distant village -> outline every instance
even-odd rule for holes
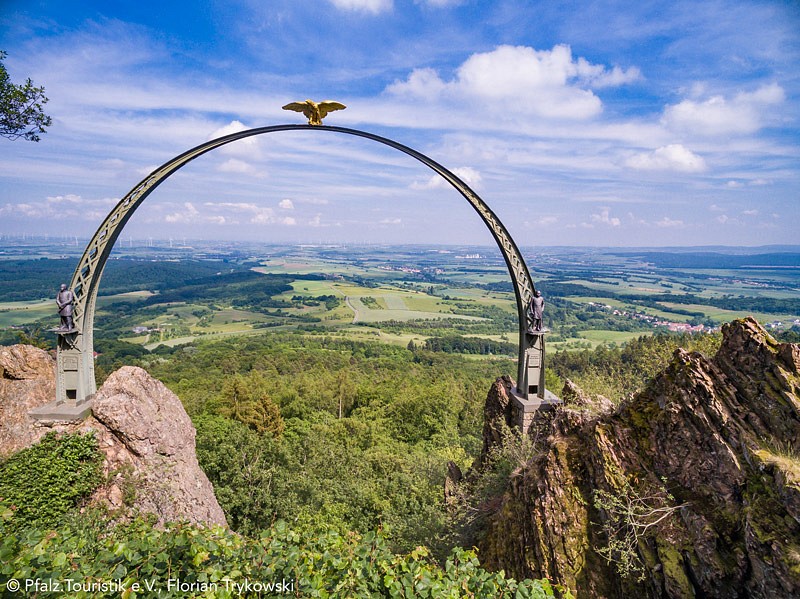
[[[595,302],[588,302],[589,306],[609,312],[616,316],[638,320],[645,322],[656,328],[665,328],[671,332],[690,333],[698,333],[703,332],[708,333],[717,331],[721,328],[718,326],[710,326],[702,324],[692,325],[688,323],[669,321],[655,316],[640,312],[616,309],[609,305]],[[774,321],[764,324],[765,327],[772,330],[779,330],[788,329],[794,327],[800,327],[800,319],[796,319],[790,322]]]

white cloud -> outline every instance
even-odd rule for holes
[[[393,4],[392,0],[329,0],[334,6],[342,10],[346,10],[376,14],[392,9]]]
[[[273,209],[268,208],[264,208],[254,214],[250,220],[251,223],[256,224],[271,224],[275,222],[275,218]]]
[[[463,4],[466,0],[414,0],[418,4],[428,5],[437,8],[443,8],[453,6],[457,6]]]
[[[78,219],[95,222],[101,222],[118,202],[118,198],[108,198],[92,199],[73,194],[49,196],[43,201],[16,203],[7,203],[0,207],[0,215],[13,216],[20,216],[36,219]]]
[[[527,221],[524,223],[525,227],[533,228],[555,224],[558,220],[558,218],[554,216],[542,216],[532,221]]]
[[[400,218],[386,218],[379,221],[379,224],[386,225],[398,225],[402,224],[402,219]]]
[[[742,211],[743,216],[744,215],[751,216],[755,216],[759,214],[759,211],[756,209],[750,209]]]
[[[191,202],[184,202],[184,210],[180,212],[176,212],[166,215],[164,219],[167,223],[190,223],[200,221],[200,213]]]
[[[0,215],[6,215],[10,216],[16,214],[27,217],[37,218],[44,216],[41,210],[30,204],[25,203],[12,204],[8,203],[0,207]]]
[[[142,167],[136,169],[136,173],[142,176],[147,176],[154,172],[160,165],[150,165]]]
[[[551,50],[536,50],[532,47],[503,45],[490,52],[472,54],[456,71],[455,79],[448,82],[441,79],[437,72],[429,68],[414,70],[405,81],[396,81],[386,89],[392,94],[433,100],[444,96],[452,102],[463,102],[465,98],[474,101],[496,104],[501,109],[515,113],[569,119],[585,119],[598,115],[602,109],[601,100],[587,88],[620,85],[641,78],[638,69],[632,68],[626,70],[616,67],[609,71],[603,65],[595,65],[582,58],[573,59],[571,48],[566,45],[557,45]]]
[[[640,70],[634,66],[627,69],[623,69],[615,65],[611,71],[607,71],[601,66],[600,71],[587,80],[593,88],[598,89],[602,88],[619,86],[634,82],[642,78]],[[585,60],[581,58],[580,61]]]
[[[258,212],[264,209],[252,203],[244,202],[205,202],[204,207],[211,209],[222,209],[240,213],[243,212]]]
[[[482,179],[481,175],[476,169],[469,167],[456,167],[449,170],[470,187],[474,189],[478,187]],[[411,189],[419,190],[432,189],[440,189],[450,187],[450,183],[438,174],[434,174],[424,182],[415,181],[410,186]]]
[[[657,227],[665,228],[684,227],[684,221],[679,219],[671,219],[665,215],[661,220],[654,222]]]
[[[292,217],[276,217],[275,212],[271,207],[263,207],[253,203],[245,202],[205,202],[204,206],[212,210],[220,211],[229,213],[228,220],[230,222],[230,214],[243,214],[251,224],[277,224],[292,225],[296,223]],[[239,222],[234,220],[233,222]]]
[[[237,120],[233,120],[229,124],[217,129],[210,134],[207,139],[211,140],[243,131],[249,129],[243,123]]]
[[[260,225],[269,224],[276,224],[286,226],[296,226],[296,219],[289,216],[277,217],[274,210],[269,207],[263,207],[254,203],[244,202],[204,202],[202,210],[198,210],[192,202],[184,202],[182,210],[166,215],[164,220],[168,223],[175,223],[192,224],[209,223],[223,225],[237,225],[243,222]]]
[[[609,226],[614,227],[619,227],[621,223],[619,218],[610,216],[610,210],[607,208],[603,208],[599,214],[591,214],[591,222]]]
[[[786,94],[779,85],[774,83],[760,87],[754,92],[741,92],[729,100],[719,94],[704,101],[685,100],[675,105],[667,106],[662,117],[662,124],[674,130],[712,136],[717,135],[753,133],[763,127],[769,113],[768,108],[783,103]]]
[[[294,210],[294,205],[292,201],[293,200],[286,198],[288,199],[284,199],[279,202],[279,208],[285,210]]]
[[[223,154],[236,156],[243,158],[255,159],[260,157],[260,150],[257,136],[249,136],[227,144],[219,148],[217,151]],[[208,141],[219,138],[250,129],[239,121],[235,120],[225,126],[214,130],[208,137]]]
[[[686,172],[700,172],[706,170],[706,164],[702,157],[692,152],[680,144],[671,144],[658,148],[651,152],[636,154],[628,158],[625,162],[627,166],[639,170],[660,170]]]
[[[437,98],[443,92],[448,89],[448,84],[441,80],[437,72],[431,68],[414,69],[405,81],[396,81],[387,87],[387,91],[393,94],[417,97],[423,97],[429,99]]]
[[[105,159],[100,162],[101,165],[108,168],[115,169],[123,168],[125,166],[125,162],[123,160],[115,158]]]
[[[83,199],[81,196],[73,194],[68,194],[64,196],[48,196],[45,201],[50,204],[60,204],[64,203],[73,204],[79,204],[83,203]]]
[[[232,158],[219,165],[216,169],[221,172],[244,174],[251,174],[256,172],[253,166],[241,160]]]

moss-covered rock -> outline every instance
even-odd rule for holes
[[[576,410],[577,404],[557,410],[548,422],[538,424],[537,434],[547,439],[537,456],[518,472],[490,518],[480,548],[483,563],[521,577],[546,577],[572,590],[579,597],[794,597],[800,595],[800,450],[800,351],[798,346],[778,343],[752,319],[743,319],[724,326],[722,345],[714,357],[677,350],[671,364],[642,393],[613,411]],[[496,401],[507,385],[495,385],[486,410],[502,423],[503,403]]]

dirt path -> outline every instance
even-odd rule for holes
[[[351,301],[351,298],[348,296],[345,297],[345,302],[348,307],[354,312],[354,317],[352,321],[353,325],[359,321],[359,313],[357,309]]]

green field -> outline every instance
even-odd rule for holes
[[[615,309],[623,311],[642,313],[656,317],[671,322],[689,322],[693,317],[689,315],[684,315],[657,309],[649,306],[634,305],[624,301],[612,298],[571,296],[564,298],[577,303],[582,303],[587,304],[591,302],[603,305],[608,305]],[[680,307],[682,304],[675,304],[675,307]],[[687,310],[690,308],[684,307],[683,309]]]
[[[420,319],[429,319],[452,318],[467,320],[483,320],[478,317],[456,314],[452,313],[447,307],[440,302],[435,302],[435,297],[425,300],[418,298],[410,298],[406,292],[388,292],[382,295],[354,296],[347,296],[346,303],[354,313],[353,322],[377,323],[388,321],[406,321]],[[387,309],[374,309],[365,305],[363,301],[363,297],[372,297],[385,303]],[[419,305],[428,305],[432,310],[424,310],[410,309],[406,302],[406,299]],[[433,308],[441,308],[434,311]]]
[[[50,300],[38,300],[14,302],[0,302],[0,329],[34,322],[44,318],[52,318],[52,323],[48,322],[46,326],[58,327],[60,321],[54,299]],[[97,307],[101,308],[113,303],[123,301],[140,301],[154,294],[149,291],[136,291],[125,293],[97,297]]]
[[[114,289],[136,288],[148,290],[99,297],[96,327],[110,329],[117,338],[151,348],[160,343],[175,345],[198,339],[241,335],[261,335],[280,330],[377,340],[394,345],[423,344],[429,337],[455,335],[515,343],[517,311],[513,293],[505,290],[510,277],[502,259],[483,248],[478,251],[462,248],[449,250],[409,247],[355,247],[332,246],[273,247],[262,255],[252,248],[239,253],[226,246],[228,267],[219,268],[219,259],[193,266],[190,254],[175,277],[159,278],[159,267],[141,256],[131,264],[145,279],[136,281],[117,276]],[[548,305],[559,307],[558,318],[547,323],[557,340],[548,345],[556,349],[619,343],[656,330],[649,323],[629,317],[631,313],[642,313],[673,324],[700,321],[720,323],[751,314],[764,324],[779,320],[789,327],[800,315],[792,313],[798,296],[798,269],[715,268],[661,269],[633,254],[567,248],[535,254],[534,284],[548,295],[570,301]],[[28,276],[32,292],[22,301],[0,303],[0,328],[9,340],[17,336],[8,327],[50,328],[59,324],[53,300],[41,300],[41,283],[32,271]],[[231,276],[229,282],[211,283],[214,292],[204,296],[205,287],[197,282],[210,275]],[[740,296],[742,309],[723,309],[702,302],[706,298],[721,304]],[[14,264],[5,277],[13,276],[28,263],[35,270],[38,260]],[[667,295],[677,298],[691,294],[690,304],[666,300]],[[252,271],[267,275],[262,292]],[[628,316],[597,308],[589,303],[608,306]],[[134,333],[134,327],[150,327],[150,334]],[[165,296],[162,304],[153,296],[159,290]],[[463,259],[464,255],[479,253],[481,258]],[[748,309],[748,303],[764,307],[760,310]],[[138,309],[131,306],[149,297]],[[109,318],[111,309],[119,316]]]
[[[769,314],[761,312],[755,312],[747,309],[737,310],[727,310],[701,304],[684,304],[661,302],[665,307],[701,312],[708,317],[720,322],[728,322],[735,319],[751,316],[763,323],[775,321],[791,322],[800,317],[798,314]]]

